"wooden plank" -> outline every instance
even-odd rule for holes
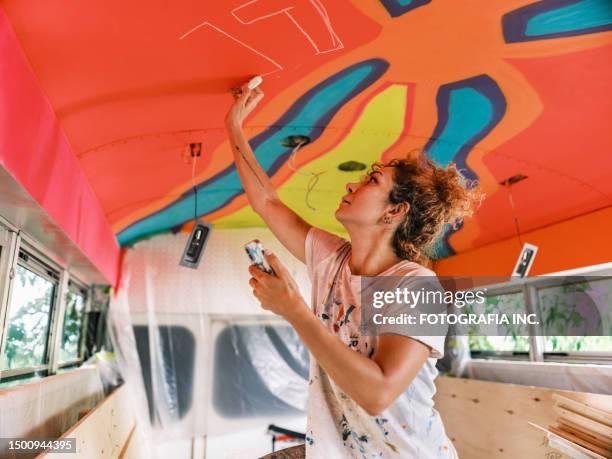
[[[583,431],[567,424],[559,422],[558,424],[558,428],[589,442],[600,448],[612,450],[612,443],[607,443],[603,438],[594,436],[593,434]]]
[[[154,453],[153,450],[155,447],[149,443],[149,439],[144,436],[143,431],[136,422],[136,425],[126,443],[123,450],[120,454],[119,459],[137,459],[153,457]]]
[[[612,450],[612,441],[606,440],[606,438],[602,436],[599,436],[590,431],[586,430],[582,427],[572,423],[571,421],[565,420],[558,420],[559,427],[576,435],[584,438],[592,443],[596,444],[599,446],[608,448]]]
[[[547,442],[543,442],[545,435],[528,425],[528,421],[545,426],[556,423],[556,415],[553,408],[555,402],[552,397],[553,392],[573,400],[595,407],[606,407],[612,405],[612,396],[556,390],[545,388],[448,377],[440,377],[435,381],[438,391],[434,399],[437,409],[441,414],[448,435],[453,442],[460,456],[472,459],[509,458],[527,458],[557,457],[559,453],[547,446]]]
[[[588,418],[567,410],[555,405],[554,409],[558,416],[558,419],[562,421],[567,420],[594,434],[602,436],[608,440],[612,441],[612,428]]]
[[[612,451],[608,449],[601,448],[571,433],[553,426],[549,426],[549,430],[557,435],[562,437],[580,446],[598,454],[608,459],[612,459]]]
[[[128,457],[127,453],[129,449],[135,445],[135,442],[132,442],[136,428],[136,424],[134,424],[119,454],[118,458],[120,459],[124,459]]]
[[[612,428],[612,412],[601,409],[597,407],[593,407],[585,403],[583,403],[570,399],[559,394],[556,393],[552,396],[555,401],[557,406],[574,412],[598,422],[606,425]]]
[[[135,420],[130,409],[127,390],[126,386],[120,386],[97,406],[81,419],[70,429],[62,435],[61,439],[75,438],[78,457],[106,459],[113,459],[118,458],[135,426]],[[43,453],[36,458],[55,459],[66,459],[66,454],[58,453]]]
[[[545,428],[530,422],[530,426],[534,427],[546,433],[549,443],[553,443],[557,445],[557,449],[569,453],[570,458],[579,459],[585,458],[586,459],[592,458],[599,459],[607,459],[607,458],[580,445],[569,440],[563,436],[561,436],[551,430]]]

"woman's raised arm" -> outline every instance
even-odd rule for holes
[[[263,97],[263,92],[258,88],[251,90],[248,85],[244,85],[227,115],[225,121],[228,134],[237,170],[249,201],[253,209],[264,221],[281,243],[295,256],[305,263],[305,242],[306,236],[311,226],[283,203],[279,198],[269,178],[257,161],[243,131],[242,124],[245,119]]]

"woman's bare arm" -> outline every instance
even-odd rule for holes
[[[371,415],[378,415],[388,407],[410,384],[430,355],[430,348],[416,339],[402,336],[382,336],[371,359],[351,349],[334,334],[314,315],[301,296],[297,285],[291,275],[274,254],[267,253],[266,258],[277,275],[270,275],[252,266],[248,269],[252,277],[250,283],[254,293],[264,308],[282,316],[291,324],[316,360],[341,389]]]
[[[226,127],[237,170],[249,201],[254,211],[261,216],[264,221],[281,243],[295,256],[305,263],[305,242],[306,236],[311,226],[283,203],[279,198],[268,176],[256,159],[243,131],[242,124],[244,120],[262,98],[263,94],[259,89],[251,90],[245,85],[226,117]]]
[[[371,359],[350,349],[338,337],[331,333],[315,315],[310,313],[300,316],[288,316],[293,318],[290,322],[315,359],[342,390],[372,416],[378,415],[393,403],[398,396],[407,388],[425,363],[430,354],[430,349],[424,344],[411,338],[402,336],[380,336],[378,347]]]

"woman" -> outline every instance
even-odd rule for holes
[[[360,276],[436,276],[433,272],[417,263],[445,225],[469,214],[478,192],[466,188],[460,175],[454,167],[445,170],[435,167],[430,161],[396,160],[386,165],[375,165],[361,182],[348,184],[335,215],[350,235],[350,242],[310,225],[281,202],[267,175],[257,162],[242,130],[243,121],[264,96],[260,89],[250,90],[245,84],[226,118],[226,125],[238,172],[251,205],[285,247],[306,265],[312,282],[312,310],[307,304],[290,274],[273,253],[265,254],[276,275],[270,275],[252,266],[250,284],[262,307],[284,317],[296,331],[312,355],[309,385],[308,419],[305,452],[307,458],[437,458],[456,457],[455,449],[446,435],[439,415],[433,407],[435,360],[443,355],[444,337],[364,336],[360,334],[358,304]]]

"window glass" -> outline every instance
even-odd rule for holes
[[[4,358],[4,369],[28,368],[46,363],[47,346],[49,330],[50,315],[55,289],[55,284],[42,276],[20,265],[16,265],[7,324],[8,328]]]
[[[225,327],[217,336],[214,348],[213,381],[213,408],[222,416],[228,418],[296,416],[302,413],[306,407],[308,387],[309,352],[295,331],[286,324],[236,324]]]
[[[538,289],[538,297],[545,337],[545,352],[612,352],[612,310],[610,306],[612,302],[612,278],[595,278],[563,285]],[[584,336],[597,334],[601,336]]]
[[[59,359],[60,363],[80,358],[80,347],[83,324],[85,301],[85,297],[82,293],[70,290],[66,295],[66,303]]]
[[[469,346],[473,354],[492,352],[516,352],[523,353],[529,351],[529,336],[522,334],[522,325],[505,324],[503,325],[498,325],[498,330],[501,330],[500,336],[494,336],[488,335],[483,331],[484,327],[479,325],[469,325]],[[479,314],[524,314],[526,309],[523,291],[519,292],[488,296],[483,304],[473,304],[466,306],[468,312]]]

